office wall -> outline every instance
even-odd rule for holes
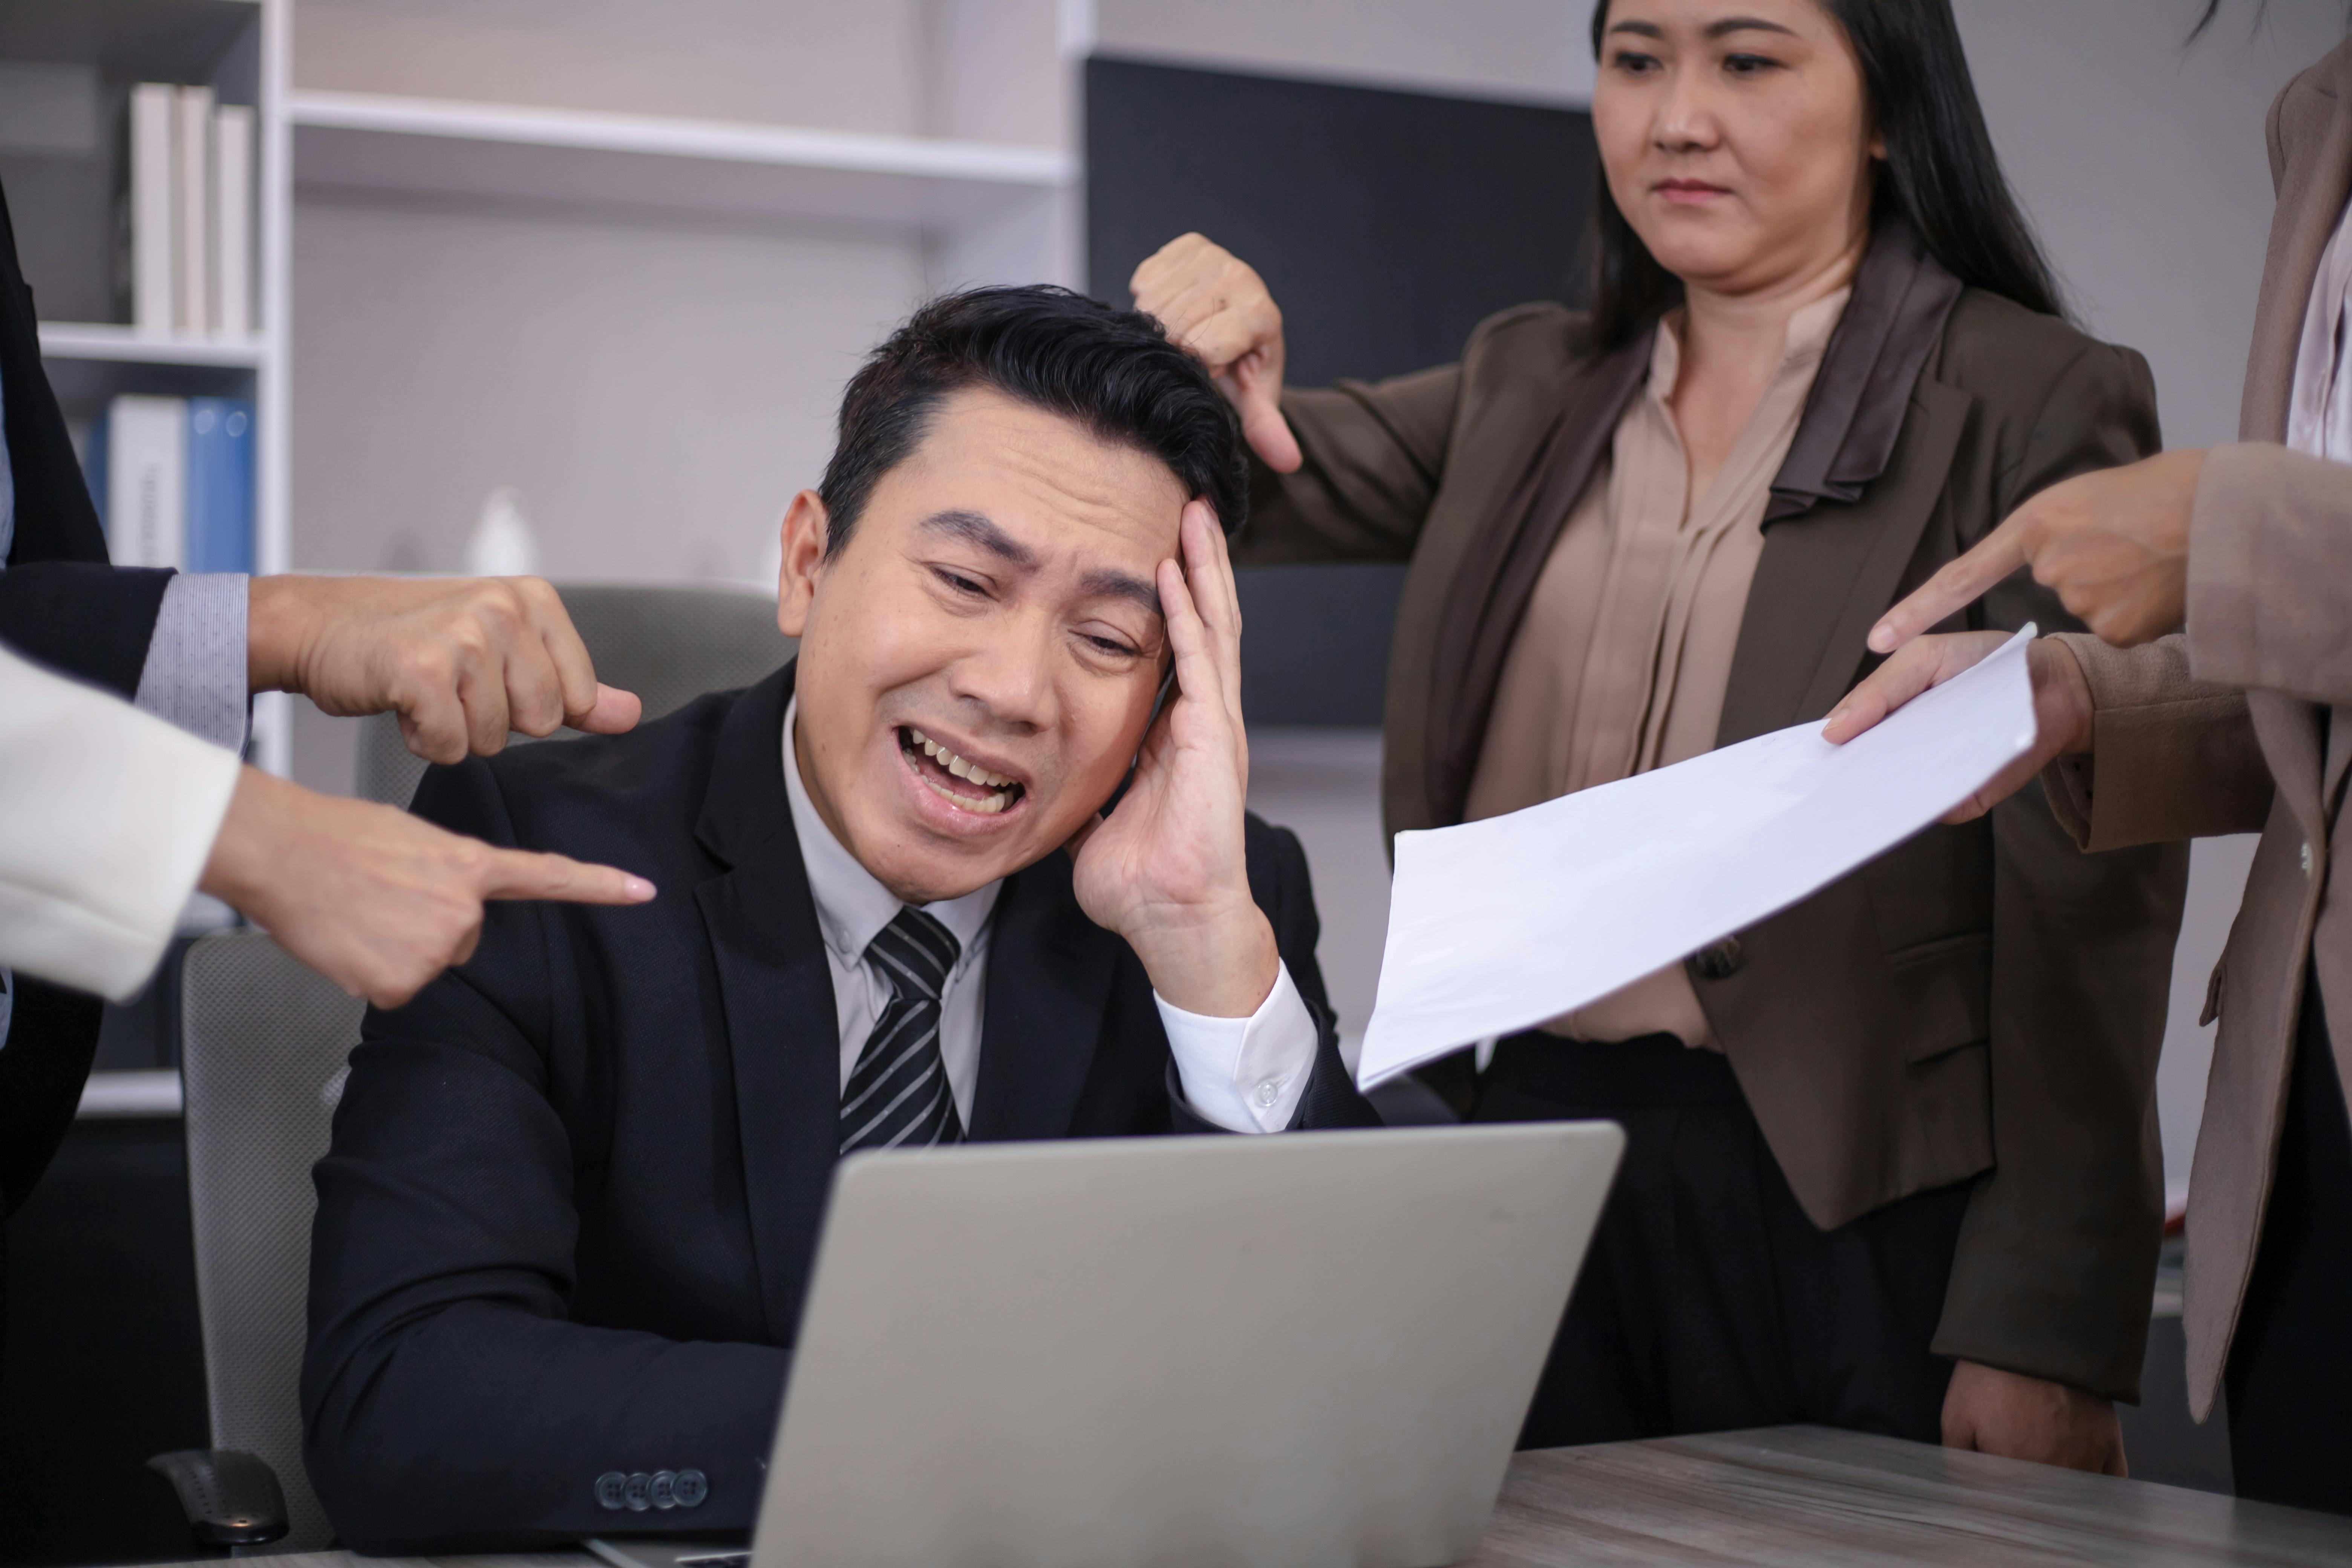
[[[847,5],[772,4],[758,0],[296,0],[295,76],[300,87],[772,122],[913,135],[924,130],[922,51],[924,0],[862,0]]]
[[[548,574],[574,579],[675,580],[752,577],[764,565],[786,500],[822,472],[840,385],[864,352],[922,295],[921,254],[910,242],[600,213],[521,212],[305,194],[295,223],[295,564],[303,567],[454,571],[486,497],[500,486],[519,489]]]
[[[1589,102],[1593,68],[1588,37],[1591,0],[1093,0],[1095,45],[1105,52],[1185,64],[1429,92],[1582,107]]]

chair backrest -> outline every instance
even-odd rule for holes
[[[359,1038],[363,1004],[303,967],[259,931],[234,931],[207,936],[191,946],[183,965],[183,1058],[185,1130],[198,1294],[213,1447],[252,1453],[271,1465],[287,1500],[290,1531],[272,1551],[319,1550],[333,1533],[302,1465],[299,1383],[306,1337],[307,1283],[315,1196],[310,1168],[327,1152],[331,1119],[343,1085],[347,1056]]]
[[[796,644],[777,630],[775,599],[752,590],[714,586],[557,585],[561,596],[603,681],[638,694],[647,721],[666,714],[704,693],[752,684],[792,658]],[[379,715],[362,721],[355,784],[361,797],[405,806],[427,764],[407,750],[394,715]]]

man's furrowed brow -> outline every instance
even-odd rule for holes
[[[940,511],[926,517],[919,525],[921,529],[952,536],[1020,567],[1034,566],[1035,554],[982,513],[959,509]]]
[[[1114,569],[1097,569],[1085,574],[1080,586],[1087,596],[1122,598],[1134,602],[1156,617],[1161,615],[1162,608],[1156,585],[1150,582]]]

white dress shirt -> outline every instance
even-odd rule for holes
[[[2347,308],[2352,294],[2352,207],[2348,207],[2321,257],[2309,300],[2293,380],[2286,445],[2295,450],[2331,461],[2352,462],[2352,374],[2347,374]]]
[[[1219,1127],[1243,1133],[1278,1131],[1289,1125],[1314,1065],[1318,1038],[1315,1023],[1284,964],[1268,996],[1250,1018],[1209,1018],[1173,1006],[1154,994],[1181,1086],[1191,1110]],[[792,816],[826,952],[841,1041],[841,1082],[845,1085],[871,1030],[894,994],[886,977],[865,956],[866,946],[898,914],[902,903],[839,843],[813,806],[795,760],[796,698],[786,710],[782,739],[783,772]],[[922,906],[955,935],[961,951],[942,994],[940,1049],[962,1125],[970,1129],[980,1062],[991,917],[1002,888],[1000,880],[957,899]]]

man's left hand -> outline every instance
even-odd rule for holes
[[[2118,1477],[2128,1475],[2120,1424],[2112,1401],[2060,1384],[1962,1361],[1956,1363],[1942,1412],[1943,1445]]]
[[[302,691],[324,712],[343,717],[394,710],[411,751],[440,764],[501,750],[510,730],[542,737],[562,725],[594,733],[619,733],[635,726],[642,707],[635,695],[597,683],[591,660],[554,588],[538,578],[427,580],[276,575],[252,578],[248,590],[248,683],[251,689]]]
[[[1179,526],[1181,559],[1160,563],[1157,582],[1175,663],[1175,693],[1146,737],[1132,784],[1108,818],[1097,818],[1073,841],[1076,895],[1090,919],[1124,937],[1140,958],[1160,997],[1177,1008],[1208,1016],[1245,1017],[1255,1013],[1276,984],[1280,961],[1273,931],[1248,888],[1243,834],[1249,760],[1240,706],[1239,598],[1224,541],[1206,502],[1188,503]]]
[[[1977,599],[2019,568],[2030,566],[2036,580],[2056,591],[2064,605],[2103,640],[2119,647],[2137,646],[2168,634],[2185,622],[2189,536],[2204,452],[2193,449],[2169,452],[2119,468],[2075,476],[2032,498],[1971,550],[1954,560],[1887,613],[1871,632],[1867,646],[1881,654],[1892,652]]]

